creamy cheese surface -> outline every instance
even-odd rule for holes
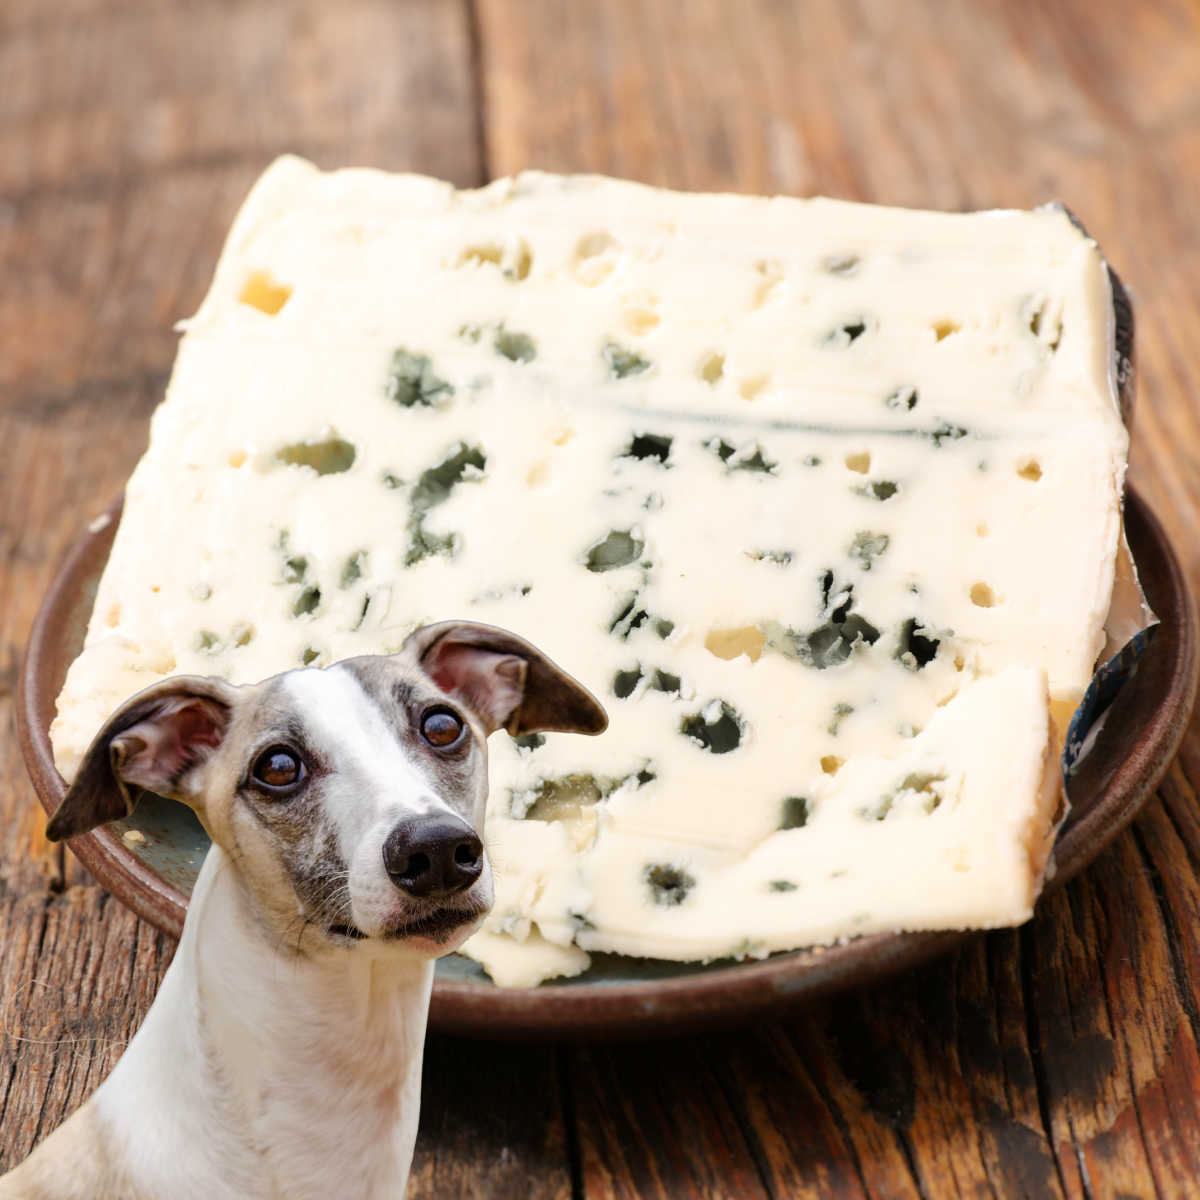
[[[467,945],[500,984],[525,984],[585,968],[592,949],[682,959],[760,954],[874,931],[1000,925],[1026,919],[1039,889],[1059,805],[1056,748],[1102,646],[1117,553],[1127,438],[1113,391],[1111,293],[1100,253],[1060,210],[939,215],[827,201],[677,194],[606,179],[528,174],[467,193],[425,178],[354,169],[325,174],[291,157],[269,168],[237,218],[208,296],[187,328],[147,452],[135,471],[85,643],[65,683],[51,737],[67,777],[106,715],[129,694],[173,672],[218,674],[238,683],[358,654],[395,652],[415,625],[459,616],[508,627],[537,644],[602,698],[611,720],[603,737],[493,737],[487,841],[497,874],[497,903],[484,931]]]

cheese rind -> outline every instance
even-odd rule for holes
[[[69,776],[96,728],[126,694],[174,671],[223,674],[237,683],[357,654],[394,652],[416,624],[455,616],[491,622],[527,636],[605,699],[611,726],[603,738],[493,739],[487,837],[497,876],[497,903],[483,936],[467,946],[506,984],[577,970],[587,949],[691,959],[761,952],[885,929],[979,926],[1024,920],[1039,888],[1056,818],[1045,784],[1054,749],[1047,713],[1071,710],[1092,674],[1112,588],[1127,441],[1114,393],[1110,289],[1102,258],[1062,211],[935,215],[816,200],[680,195],[605,179],[525,175],[469,193],[426,179],[355,170],[328,174],[286,158],[267,171],[236,220],[208,297],[189,323],[147,453],[134,473],[83,651],[68,673],[52,735],[60,768]]]

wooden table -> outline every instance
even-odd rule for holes
[[[13,735],[13,688],[34,609],[69,541],[117,491],[141,452],[176,349],[172,322],[198,305],[230,219],[252,179],[275,153],[292,149],[328,166],[360,163],[426,172],[469,186],[523,167],[605,172],[681,188],[829,195],[935,208],[1026,207],[1057,196],[1075,208],[1135,292],[1139,311],[1140,394],[1131,475],[1171,532],[1194,586],[1200,582],[1200,40],[1196,10],[1179,0],[1150,4],[734,0],[5,0],[0,7],[0,952],[0,1165],[11,1165],[91,1093],[145,1015],[173,945],[102,892],[74,862],[48,846]],[[1082,878],[1047,901],[1026,928],[977,937],[952,957],[878,988],[743,1031],[647,1044],[548,1046],[431,1039],[412,1197],[514,1197],[1097,1196],[1200,1195],[1200,728],[1193,727],[1155,802]]]

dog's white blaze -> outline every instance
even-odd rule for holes
[[[436,794],[433,781],[421,772],[404,751],[378,705],[352,672],[336,666],[328,669],[299,670],[286,675],[284,685],[296,701],[311,737],[335,765],[339,784],[327,792],[327,807],[342,831],[354,837],[383,819],[392,824],[404,817],[428,815],[438,810],[451,811]]]

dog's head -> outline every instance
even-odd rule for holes
[[[192,806],[215,843],[228,852],[262,919],[300,952],[384,942],[426,954],[446,954],[470,934],[493,901],[490,871],[480,837],[487,791],[486,736],[501,727],[514,735],[549,729],[599,734],[606,726],[605,712],[590,694],[526,641],[502,630],[467,622],[448,622],[417,629],[397,656],[348,659],[328,668],[294,670],[253,686],[235,687],[215,678],[179,677],[164,680],[131,699],[114,714],[92,744],[46,832],[53,841],[78,835],[130,812],[144,789]]]

